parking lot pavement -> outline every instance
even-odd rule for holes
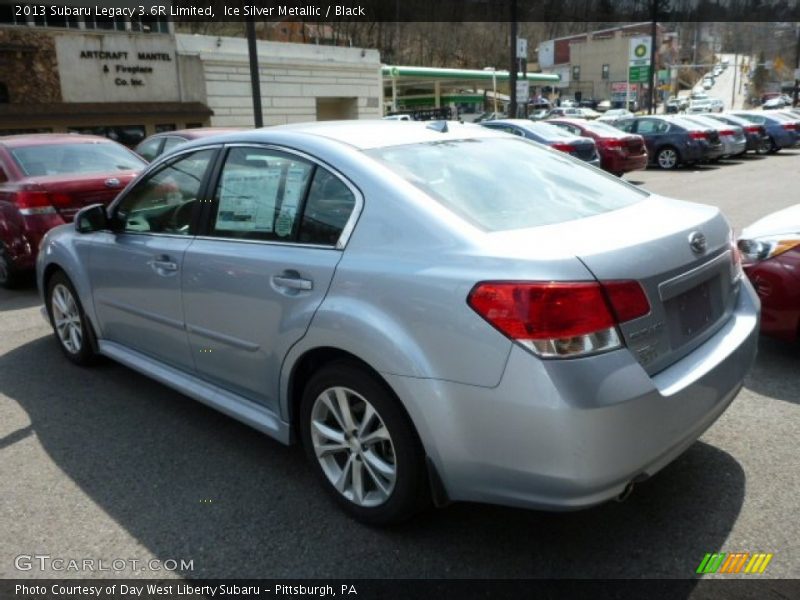
[[[87,370],[70,365],[61,355],[39,313],[35,291],[0,292],[0,480],[3,484],[0,518],[0,577],[38,577],[42,571],[15,571],[14,558],[22,554],[43,554],[63,558],[192,560],[194,569],[177,574],[203,577],[691,577],[706,552],[774,552],[766,574],[773,577],[800,577],[800,451],[800,349],[766,340],[742,392],[722,418],[693,447],[654,478],[639,485],[628,500],[579,512],[554,514],[469,504],[452,505],[390,530],[371,529],[350,520],[322,493],[298,448],[286,448],[248,428],[119,365],[108,363]],[[671,173],[648,171],[627,176],[652,190],[721,206],[736,227],[795,201],[800,154],[788,152],[779,156]],[[126,576],[165,576],[164,571],[122,572]],[[81,573],[49,571],[51,575],[76,576]]]

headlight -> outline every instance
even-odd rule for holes
[[[782,235],[759,238],[750,240],[742,239],[738,240],[738,247],[747,262],[753,262],[762,261],[777,256],[794,248],[800,246],[800,235]]]

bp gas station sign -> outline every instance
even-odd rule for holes
[[[651,60],[651,41],[649,36],[638,36],[630,39],[629,46],[629,77],[628,79],[630,83],[644,83],[649,81]]]

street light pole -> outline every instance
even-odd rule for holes
[[[249,17],[246,22],[250,72],[254,119],[255,127],[259,128],[263,127],[263,120],[260,85],[260,77],[258,63],[257,48],[255,28],[255,24],[253,18]]]
[[[511,0],[510,51],[510,60],[511,66],[509,76],[509,87],[510,85],[509,96],[510,100],[508,114],[509,118],[517,118],[517,104],[516,89],[518,62],[517,55],[517,37],[518,33],[517,12],[517,0]]]

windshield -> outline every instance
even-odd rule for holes
[[[581,161],[520,138],[485,138],[409,145],[370,149],[366,153],[423,191],[431,198],[462,218],[486,231],[502,231],[547,225],[591,216],[629,206],[648,196],[646,192],[586,165]]]
[[[26,176],[43,176],[68,174],[97,173],[141,169],[147,164],[130,151],[114,143],[74,143],[68,144],[38,145],[11,149],[11,154]]]

